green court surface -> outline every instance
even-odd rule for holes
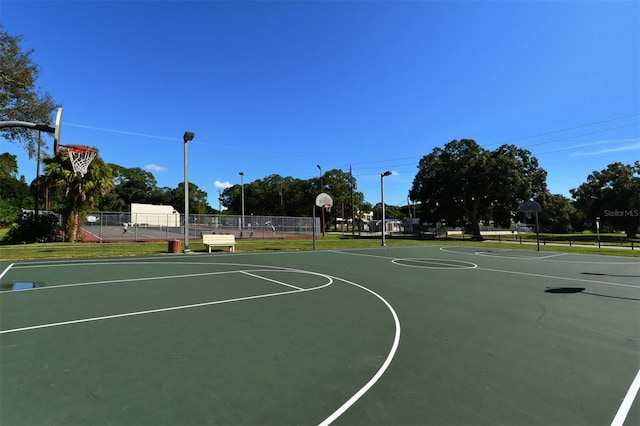
[[[640,425],[640,261],[628,258],[462,247],[419,247],[268,253],[179,254],[140,258],[0,262],[0,421],[2,425],[597,425]]]

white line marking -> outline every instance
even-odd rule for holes
[[[136,282],[154,280],[159,280],[179,278],[185,278],[201,276],[236,273],[239,271],[217,271],[215,272],[200,273],[179,275],[163,276],[157,276],[137,278],[129,278],[125,279],[109,280],[86,282],[64,284],[47,286],[37,287],[21,290],[21,292],[28,291],[55,289],[70,287],[85,286],[101,284],[120,283]],[[3,292],[3,295],[15,293],[16,295],[20,292]]]
[[[1,280],[3,276],[13,267],[14,263],[10,263],[12,264],[8,265],[2,273],[1,275],[0,273],[0,278]]]
[[[105,280],[89,282],[72,283],[55,285],[50,285],[28,289],[21,290],[20,292],[2,292],[1,295],[18,294],[25,291],[39,291],[51,289],[58,289],[68,287],[85,286],[90,285],[152,280],[160,280],[170,278],[182,278],[220,274],[237,273],[239,270],[231,270],[227,271],[220,271],[180,275],[164,276],[158,276],[112,280]],[[217,264],[192,262],[164,262],[163,265],[168,264],[194,265],[209,266],[215,265],[234,266],[248,266],[256,268],[261,268],[266,271],[284,271],[289,269],[280,267],[259,265],[228,263],[221,263]],[[37,268],[44,267],[52,267],[65,266],[70,267],[104,265],[119,265],[124,264],[128,266],[132,266],[142,264],[156,264],[159,262],[139,262],[135,263],[129,262],[113,262],[111,263],[83,263],[79,264],[70,263],[54,265],[42,265],[32,266]],[[12,269],[29,268],[25,266],[17,266]]]
[[[547,259],[553,257],[557,257],[566,255],[569,253],[556,253],[558,254],[553,254],[545,256],[536,257],[535,259]]]
[[[303,288],[299,287],[289,284],[272,279],[261,276],[244,271],[240,271],[240,273],[263,280],[268,281],[285,286],[296,289],[297,290],[303,290]]]
[[[611,426],[623,426],[627,415],[640,388],[640,370],[639,370],[626,395],[618,411],[611,424]]]
[[[327,278],[329,282],[320,286],[306,289],[273,293],[229,299],[177,306],[117,314],[88,318],[31,326],[5,330],[0,330],[0,334],[5,334],[24,331],[74,324],[120,318],[172,311],[208,306],[227,303],[243,301],[291,294],[295,293],[311,291],[324,288],[332,284],[333,280],[331,277],[320,274],[315,274]],[[302,273],[310,273],[306,271],[299,271]]]
[[[521,275],[537,277],[542,278],[547,278],[557,280],[563,280],[572,281],[593,283],[597,284],[615,286],[632,288],[636,289],[640,289],[640,286],[636,286],[627,284],[590,280],[579,278],[574,278],[557,276],[553,276],[531,273],[522,272],[505,270],[499,270],[487,268],[477,268],[477,270],[481,270],[485,271],[503,273]]]
[[[328,250],[326,251],[331,252],[339,254],[345,254],[355,256],[371,257],[376,258],[388,259],[392,259],[391,257],[387,256],[362,253],[357,253],[344,251],[334,250]]]
[[[439,248],[442,252],[454,254],[467,255],[474,255],[504,259],[525,260],[536,260],[541,258],[523,254],[522,256],[495,256],[495,253],[481,252],[483,251],[468,252],[462,251],[467,247],[455,246],[443,246]],[[640,262],[631,261],[627,262],[621,261],[601,261],[593,260],[599,257],[613,258],[611,257],[613,256],[604,254],[602,255],[598,255],[584,254],[585,257],[591,257],[591,260],[550,260],[550,262],[585,264],[583,263],[602,265],[640,265]],[[494,252],[502,252],[515,251],[511,249],[490,249]],[[563,251],[562,255],[580,255],[576,253],[564,253]],[[461,249],[460,251],[452,250],[454,249]]]
[[[396,329],[393,343],[390,351],[381,367],[371,379],[358,391],[333,413],[319,424],[319,426],[325,426],[329,425],[350,408],[356,402],[375,384],[386,371],[395,355],[399,344],[401,331],[400,322],[396,313],[392,306],[381,296],[372,290],[350,281],[336,277],[332,277],[334,278],[364,290],[372,294],[384,303],[392,314]]]
[[[424,258],[400,258],[398,259],[393,259],[392,263],[398,266],[412,267],[428,269],[460,270],[463,269],[472,269],[477,268],[478,265],[473,263],[459,260],[455,260]],[[400,263],[403,261],[408,261],[425,262],[425,265],[413,265]],[[430,266],[429,264],[434,264],[437,266]]]

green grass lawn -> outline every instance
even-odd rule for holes
[[[0,245],[0,260],[17,260],[59,258],[80,258],[159,255],[168,254],[168,241],[154,242],[80,243],[40,243],[17,245]],[[463,239],[449,239],[425,240],[412,237],[392,236],[386,238],[386,246],[391,247],[425,245],[463,245],[509,249],[537,250],[535,234],[525,236],[521,241],[510,238],[479,242],[469,240],[468,236]],[[615,249],[604,245],[600,248],[591,241],[576,241],[570,246],[567,240],[555,240],[541,235],[541,239],[546,238],[545,243],[541,243],[541,250],[548,251],[614,255],[619,256],[640,257],[640,243],[636,243],[633,251],[630,247],[623,249]],[[279,251],[313,250],[313,241],[309,239],[238,239],[236,248],[236,252]],[[381,237],[360,237],[337,233],[327,233],[325,237],[316,239],[317,250],[381,247]],[[188,246],[193,253],[204,253],[209,250],[199,239],[193,239]],[[559,245],[551,245],[552,242],[565,242]],[[589,243],[589,246],[576,246]],[[216,252],[224,251],[219,248]],[[4,235],[0,232],[0,238]]]

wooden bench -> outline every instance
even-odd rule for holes
[[[229,247],[229,252],[234,252],[236,243],[234,234],[203,234],[202,239],[203,243],[208,246],[210,254],[211,252],[211,248],[218,246],[225,247]]]

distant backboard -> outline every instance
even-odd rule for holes
[[[59,106],[55,122],[54,135],[54,155],[58,154],[59,149],[61,133],[62,120],[63,116],[63,108]]]
[[[333,205],[333,201],[331,197],[327,194],[323,192],[319,194],[316,198],[316,205],[319,207],[323,207],[327,208],[328,206],[329,210]]]
[[[527,200],[520,204],[520,211],[525,213],[529,211],[534,212],[532,213],[537,213],[541,212],[542,209],[540,204],[532,200]]]

